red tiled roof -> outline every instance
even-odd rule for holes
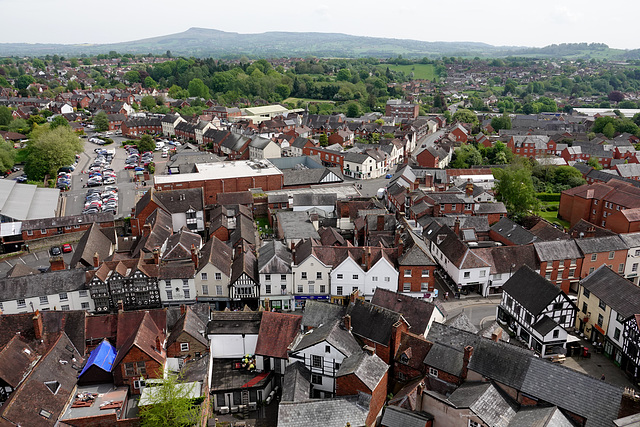
[[[263,312],[255,353],[259,355],[284,359],[287,358],[287,349],[299,332],[302,319],[300,315],[271,312]]]

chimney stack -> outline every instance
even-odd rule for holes
[[[148,236],[150,234],[151,230],[151,225],[147,223],[143,225],[143,236]]]
[[[124,307],[123,300],[118,300],[117,304],[118,308],[118,313],[120,313],[124,312]]]
[[[58,271],[65,270],[66,266],[64,260],[62,256],[53,256],[55,257],[50,257],[50,270],[53,271]]]
[[[159,247],[158,249],[157,247],[153,249],[153,256],[154,264],[159,265],[160,254]]]
[[[93,255],[93,265],[95,269],[99,268],[100,264],[100,258],[98,252],[96,251]]]
[[[376,231],[384,231],[385,217],[384,215],[378,215],[377,218],[377,226]]]
[[[160,352],[162,347],[161,346],[160,337],[158,336],[156,336],[155,341],[156,349],[159,353]]]
[[[194,244],[192,244],[191,247],[191,259],[194,265],[194,267],[196,270],[198,269],[199,259],[198,249],[196,248]]]
[[[352,330],[351,323],[351,318],[348,314],[343,317],[343,323],[344,327],[347,331],[351,331]]]
[[[461,375],[462,380],[466,380],[468,371],[468,364],[472,355],[474,350],[472,346],[467,346],[464,348],[463,361],[463,366],[462,370]]]
[[[454,223],[454,230],[453,230],[456,235],[459,236],[460,230],[460,220],[457,216]]]
[[[180,307],[180,311],[182,317],[186,312],[186,306],[185,304],[181,304]]]
[[[594,226],[589,226],[584,237],[589,237],[587,238],[595,237],[595,231],[596,231]]]
[[[472,197],[473,195],[473,190],[474,186],[470,179],[468,179],[468,180],[465,187],[465,193],[467,197]]]
[[[36,310],[32,319],[33,321],[33,325],[35,337],[38,341],[43,339],[43,325],[42,316],[39,310]]]

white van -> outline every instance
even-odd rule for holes
[[[162,141],[157,141],[156,144],[155,150],[158,151],[165,147],[165,143]]]

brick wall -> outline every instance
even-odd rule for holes
[[[428,285],[429,292],[432,292],[434,288],[435,278],[434,279],[435,266],[399,266],[398,287],[398,292],[406,292],[404,288],[404,283],[410,283],[410,292],[422,292],[422,283],[427,283]],[[426,269],[429,273],[428,277],[422,277],[422,271]],[[411,277],[405,277],[405,270],[409,270],[411,273]]]
[[[161,373],[162,367],[160,364],[145,353],[136,347],[133,347],[128,353],[113,370],[114,378],[114,383],[119,386],[129,386],[130,392],[132,394],[138,394],[140,393],[139,389],[134,389],[134,381],[140,379],[140,375],[136,375],[128,377],[125,374],[125,364],[128,363],[143,361],[145,362],[146,372],[145,379],[152,378],[161,378],[162,372]]]
[[[196,352],[202,354],[208,351],[208,347],[204,345],[187,333],[183,332],[174,343],[167,348],[167,357],[184,357],[189,356],[194,357]],[[189,343],[189,349],[186,351],[181,351],[181,343]]]

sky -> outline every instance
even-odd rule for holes
[[[540,47],[556,43],[604,43],[613,48],[640,49],[640,38],[635,36],[635,18],[624,26],[621,16],[636,17],[640,14],[640,1],[618,3],[616,14],[606,12],[606,5],[597,0],[540,0],[536,1],[508,0],[457,0],[453,1],[405,0],[397,3],[377,0],[332,0],[288,2],[277,0],[268,1],[260,0],[225,1],[217,0],[115,0],[98,2],[91,0],[0,0],[3,17],[0,23],[0,43],[116,43],[182,32],[191,27],[200,27],[240,33],[260,33],[268,31],[315,32],[335,32],[361,36],[385,37],[426,41],[465,41],[482,42],[498,46],[519,46]]]

